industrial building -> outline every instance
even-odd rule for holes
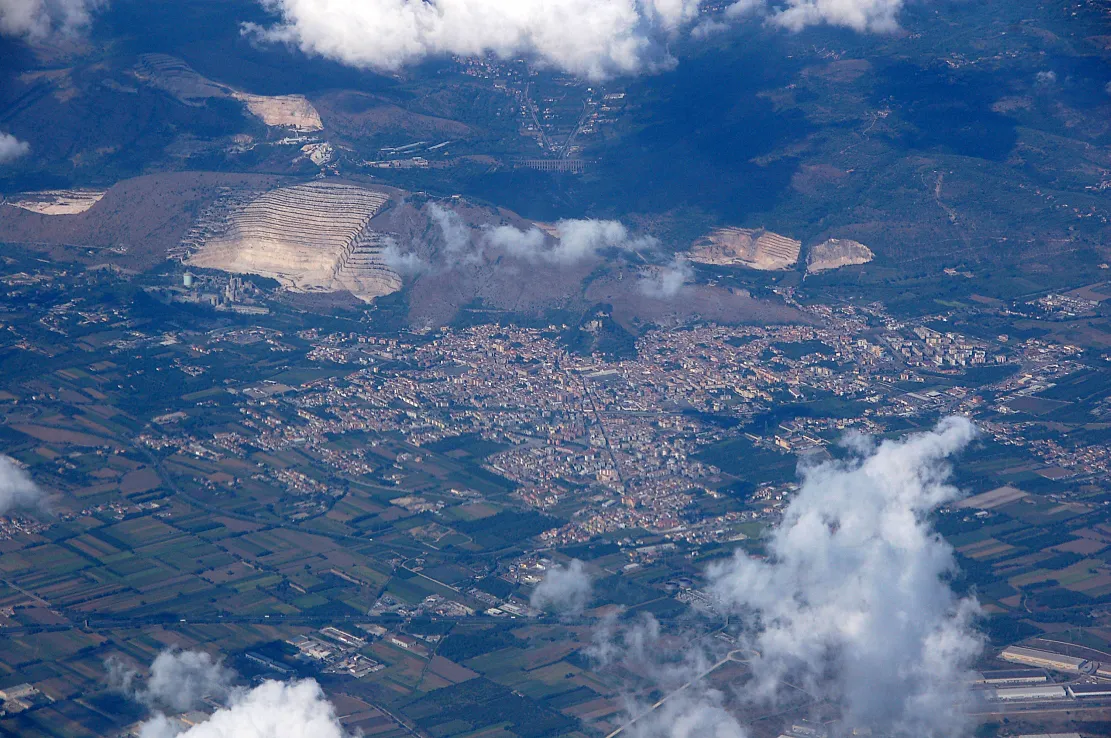
[[[1067,699],[1068,697],[1065,687],[1056,685],[1043,685],[1039,686],[1028,686],[1009,688],[994,689],[994,698],[1001,701],[1038,700],[1048,700]]]
[[[1074,673],[1082,673],[1088,663],[1085,659],[1073,657],[1042,650],[1015,646],[1009,646],[1000,654],[1000,658],[1005,661],[1058,671]]]
[[[985,671],[980,673],[973,683],[980,685],[1007,685],[1036,684],[1048,682],[1048,675],[1042,669],[1014,669],[1008,670]]]
[[[1068,693],[1075,699],[1090,698],[1111,697],[1111,684],[1077,684],[1068,686]]]
[[[36,697],[41,692],[29,684],[25,683],[0,690],[0,716],[19,713],[32,707]]]

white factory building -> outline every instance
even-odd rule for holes
[[[1092,698],[1104,698],[1111,697],[1111,684],[1077,684],[1068,686],[1068,691],[1071,696],[1077,699]]]
[[[1032,700],[1049,700],[1068,699],[1068,694],[1064,686],[1054,685],[1044,685],[1040,686],[1028,686],[994,689],[994,699],[1001,701]]]
[[[1010,646],[1002,651],[1000,658],[1004,661],[1058,671],[1073,673],[1081,673],[1088,662],[1084,659],[1064,655],[1042,650],[1015,646]]]
[[[1010,670],[1004,670],[986,671],[979,673],[972,684],[991,686],[1015,686],[1027,684],[1046,684],[1049,680],[1047,674],[1043,669],[1014,669]]]

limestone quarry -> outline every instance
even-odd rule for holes
[[[197,72],[182,60],[165,54],[143,54],[132,71],[136,78],[149,86],[167,93],[184,104],[194,106],[203,105],[206,99],[228,97],[232,94],[231,88],[212,81]]]
[[[400,276],[383,262],[383,252],[388,238],[369,227],[371,220],[389,200],[388,194],[353,185],[320,181],[271,190],[228,214],[222,229],[201,239],[200,247],[184,261],[191,266],[272,277],[294,292],[333,292],[346,290],[365,301],[397,291],[401,286]]]
[[[869,263],[873,258],[873,253],[867,246],[854,240],[842,239],[829,239],[810,248],[807,260],[807,273],[815,273],[837,269],[847,266]]]
[[[172,96],[184,104],[194,106],[202,105],[208,98],[232,98],[244,104],[248,112],[268,126],[292,129],[301,132],[315,132],[323,129],[323,124],[317,111],[310,101],[302,95],[261,96],[244,92],[206,78],[180,59],[164,54],[146,54],[141,56],[132,73],[141,81]]]
[[[77,215],[85,212],[102,199],[106,193],[106,190],[78,189],[72,190],[49,190],[36,192],[24,193],[12,199],[5,201],[8,205],[44,215]]]
[[[261,96],[236,91],[233,96],[246,105],[250,113],[261,120],[266,126],[290,128],[298,131],[307,132],[319,131],[323,129],[323,124],[317,111],[303,95]]]
[[[763,229],[747,229],[730,227],[717,229],[695,243],[689,255],[691,261],[720,266],[741,266],[758,270],[781,270],[790,268],[797,263],[801,248],[800,241]]]

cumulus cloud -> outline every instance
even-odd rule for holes
[[[649,268],[638,282],[638,288],[641,293],[652,298],[667,300],[676,297],[694,278],[694,271],[689,262],[683,255],[676,255],[670,264],[662,267]]]
[[[206,652],[170,649],[159,654],[151,665],[149,677],[142,686],[138,685],[138,672],[128,668],[117,659],[108,659],[107,665],[109,685],[153,709],[167,709],[180,712],[199,707],[205,698],[223,699],[231,693],[235,673]]]
[[[623,726],[625,735],[637,738],[743,738],[748,734],[738,720],[725,706],[725,694],[707,684],[706,677],[728,661],[723,654],[715,657],[688,634],[681,638],[668,640],[662,635],[659,622],[649,614],[619,627],[615,618],[606,618],[596,631],[592,644],[585,653],[602,667],[621,662],[625,674],[632,674],[645,681],[638,686],[654,696],[662,692],[665,697],[650,704],[629,695],[623,698],[626,720]]]
[[[581,614],[593,597],[593,581],[581,560],[573,559],[566,567],[558,565],[548,570],[544,578],[533,591],[530,602],[533,607],[543,610],[553,610],[561,614],[574,615]]]
[[[505,225],[490,229],[485,235],[485,241],[491,246],[501,250],[511,256],[531,261],[537,261],[543,258],[548,251],[548,236],[536,226],[526,230],[521,230],[513,226]]]
[[[566,72],[593,79],[665,68],[675,63],[666,50],[666,40],[697,18],[701,0],[331,0],[260,0],[265,7],[281,15],[281,22],[266,29],[249,23],[243,31],[258,38],[294,44],[306,53],[319,55],[359,67],[392,72],[429,56],[445,55],[479,56],[492,53],[502,58],[528,57]]]
[[[605,249],[635,250],[655,248],[659,243],[655,238],[648,236],[633,237],[625,225],[613,220],[581,219],[560,220],[555,227],[557,235],[551,245],[545,233],[535,226],[524,231],[512,226],[499,226],[486,231],[483,240],[487,245],[501,250],[512,257],[533,262],[544,262],[562,265],[572,265],[596,257]]]
[[[15,136],[6,133],[0,132],[0,165],[10,162],[27,154],[31,151],[29,144],[16,138]]]
[[[110,688],[133,698],[136,697],[135,682],[139,675],[138,670],[129,667],[121,660],[114,656],[106,659],[105,664],[108,684]]]
[[[440,247],[430,263],[415,254],[405,253],[393,242],[383,251],[383,258],[401,273],[417,274],[424,271],[437,271],[461,265],[478,265],[493,261],[500,256],[533,263],[544,263],[559,266],[571,266],[599,257],[607,250],[635,251],[656,249],[660,243],[654,237],[632,234],[626,226],[616,220],[584,219],[566,219],[558,221],[551,230],[553,235],[535,226],[523,230],[511,225],[471,227],[458,211],[439,203],[430,203],[424,210],[432,224]]]
[[[764,15],[771,24],[795,31],[799,31],[810,26],[825,24],[849,28],[862,32],[892,32],[899,28],[898,15],[906,0],[788,0],[784,3],[769,4],[766,0],[739,0],[727,8],[726,16],[734,19],[753,14]]]
[[[470,230],[460,215],[455,211],[436,203],[431,203],[428,208],[429,213],[432,220],[438,228],[443,239],[445,250],[450,254],[460,254],[470,251],[471,243],[471,237]]]
[[[724,28],[723,21],[699,15],[704,0],[331,0],[259,0],[264,7],[280,15],[281,21],[268,27],[245,23],[243,33],[264,41],[289,43],[304,51],[362,68],[393,72],[430,56],[455,55],[472,57],[493,54],[501,58],[528,57],[539,63],[592,80],[671,68],[677,62],[667,49],[668,41],[690,29],[697,39]],[[889,32],[898,28],[897,16],[906,0],[738,0],[729,6],[724,17],[733,20],[748,16],[762,17],[773,25],[797,31],[811,25],[830,24],[865,31]]]
[[[46,496],[40,488],[36,485],[27,472],[9,457],[0,455],[0,515],[5,515],[14,510],[42,507],[46,502]]]
[[[751,663],[753,678],[745,690],[756,697],[771,697],[787,679],[800,681],[811,694],[840,704],[844,726],[865,725],[916,738],[962,734],[968,669],[983,645],[973,626],[980,609],[975,599],[958,599],[945,581],[955,566],[951,548],[929,525],[931,511],[959,497],[959,491],[948,482],[948,458],[968,444],[977,433],[970,420],[949,417],[932,431],[874,445],[858,439],[850,447],[854,457],[804,469],[801,487],[769,540],[767,561],[753,560],[740,551],[731,561],[710,568],[711,589],[725,611],[742,615],[750,625],[751,644],[760,654]]]
[[[102,4],[101,0],[0,0],[0,35],[24,38],[35,42],[57,34],[70,35],[83,29],[89,24],[92,12]]]
[[[151,665],[149,677],[141,685],[139,673],[115,659],[107,662],[109,684],[155,711],[139,728],[139,738],[352,738],[341,726],[335,710],[316,681],[311,679],[286,682],[268,680],[252,689],[234,687],[236,673],[205,652],[171,649],[160,654]],[[206,699],[223,704],[207,721],[189,727],[167,715],[163,710],[179,713],[201,707]]]
[[[723,707],[723,694],[717,690],[697,688],[677,693],[658,708],[638,719],[629,734],[638,738],[745,738],[748,734],[736,717]]]
[[[388,242],[382,253],[382,257],[385,264],[403,277],[413,277],[429,270],[430,265],[417,254],[413,252],[403,252],[397,241],[388,238]]]
[[[1040,86],[1053,86],[1057,81],[1057,74],[1053,71],[1041,71],[1036,74],[1036,83]]]
[[[595,255],[603,249],[612,248],[632,251],[655,248],[659,243],[654,237],[648,236],[633,237],[624,225],[616,221],[608,220],[581,219],[560,221],[555,225],[560,240],[554,254],[554,260],[558,262],[576,262]]]
[[[704,39],[727,31],[732,27],[727,23],[713,19],[706,19],[695,26],[691,32],[691,36],[696,39]]]
[[[162,705],[181,711],[196,707],[206,697],[222,698],[229,692],[234,678],[234,673],[206,652],[169,650],[162,652],[152,664],[150,677],[147,682],[145,693],[149,702]]]
[[[157,715],[142,725],[139,734],[141,738],[263,738],[349,738],[338,719],[335,708],[327,699],[317,682],[309,680],[285,682],[269,680],[252,689],[234,694],[226,707],[218,710],[206,721],[181,732],[174,722],[163,715]]]

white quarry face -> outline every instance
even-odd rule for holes
[[[325,182],[313,182],[267,192],[231,216],[229,228],[224,236],[206,241],[187,264],[237,273],[249,273],[276,279],[289,289],[302,292],[347,290],[364,300],[398,291],[402,279],[382,260],[383,238],[369,228],[370,221],[389,199],[387,194],[351,185]]]
[[[234,97],[244,103],[251,114],[258,118],[267,126],[287,128],[304,132],[319,131],[323,129],[323,123],[315,107],[302,95],[263,96],[240,92],[235,92]]]
[[[22,194],[6,201],[8,205],[43,215],[76,215],[86,212],[104,197],[106,190],[80,189],[71,190],[49,190]]]
[[[717,265],[740,266],[763,271],[787,269],[797,262],[801,247],[800,241],[764,229],[746,229],[729,227],[715,230],[695,244],[689,256],[691,261]]]
[[[807,262],[807,272],[814,273],[843,267],[868,263],[873,260],[873,253],[867,246],[854,240],[842,239],[829,239],[811,248]]]
[[[181,59],[165,54],[146,54],[141,56],[133,72],[139,80],[170,95],[186,105],[199,106],[211,98],[233,98],[244,104],[248,112],[268,126],[290,129],[301,132],[311,132],[323,130],[323,124],[318,112],[308,99],[299,94],[270,96],[252,94],[209,79],[199,73]]]

